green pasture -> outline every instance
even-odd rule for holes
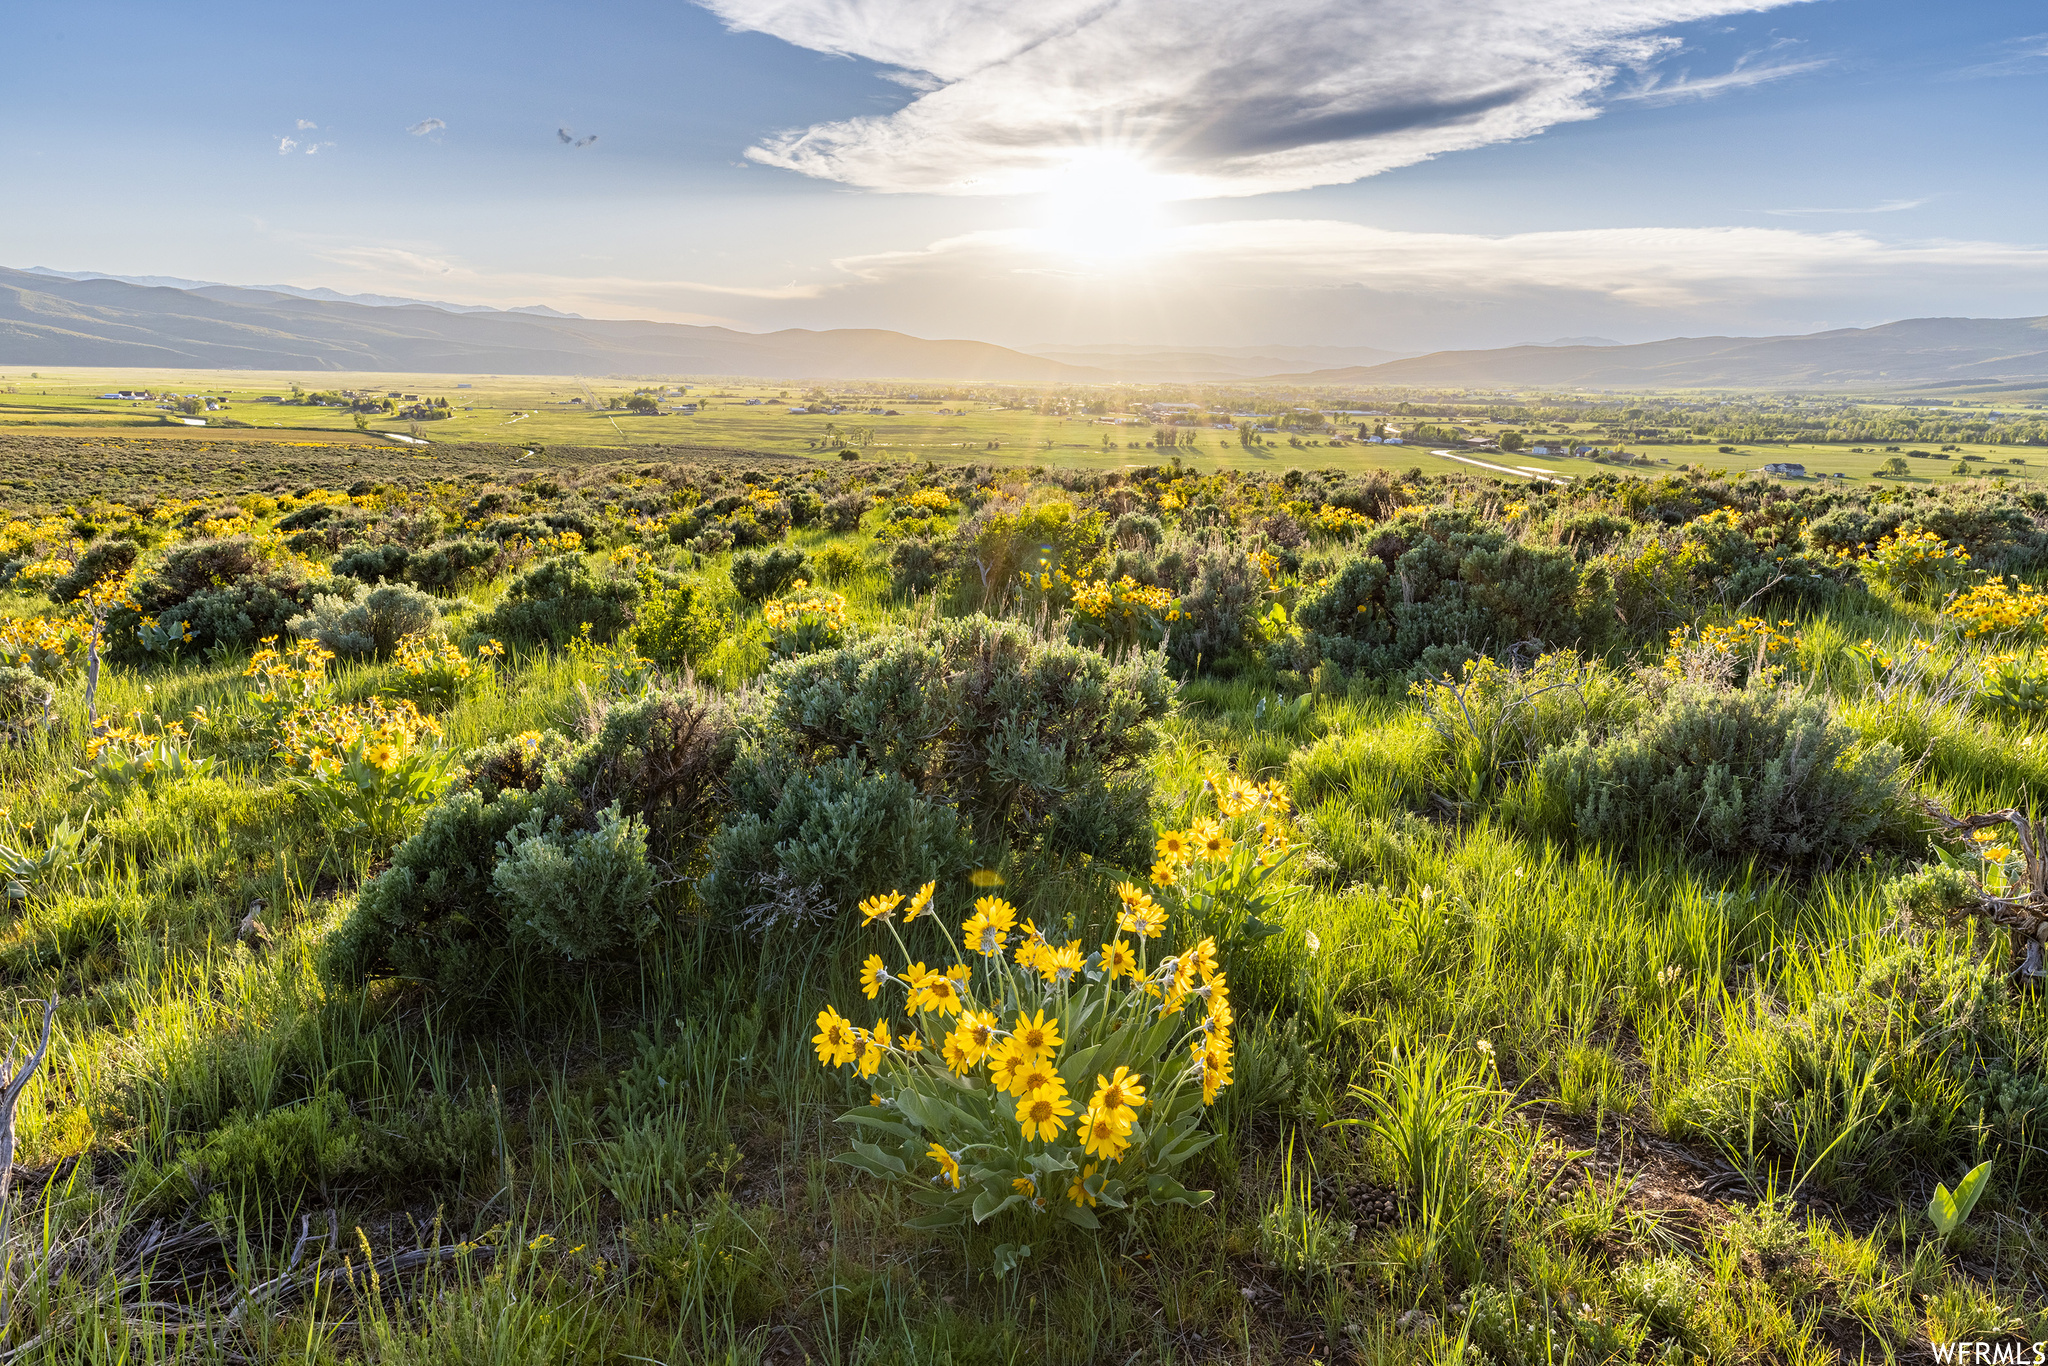
[[[294,382],[309,391],[346,389],[447,398],[453,416],[416,425],[427,442],[592,447],[698,446],[830,458],[864,427],[867,458],[948,462],[1045,463],[1105,470],[1157,462],[1153,424],[1132,409],[1156,395],[1144,386],[1117,386],[1107,417],[1041,415],[1038,400],[1080,391],[1060,386],[949,385],[946,381],[784,382],[387,374],[41,370],[0,375],[0,431],[177,436],[274,433],[280,439],[364,439],[350,414],[338,408],[262,402],[290,396]],[[1202,428],[1174,451],[1197,469],[1281,470],[1293,465],[1352,470],[1381,469],[1446,474],[1476,467],[1433,455],[1434,442],[1386,446],[1329,444],[1333,436],[1351,437],[1359,420],[1346,418],[1322,436],[1261,435],[1258,446],[1243,445],[1236,431]],[[1666,443],[1620,442],[1642,471],[1691,464],[1737,472],[1781,461],[1804,464],[1811,475],[1870,480],[1891,453],[1880,446],[1789,444],[1743,445],[1724,455],[1713,442]],[[1958,450],[1911,461],[1910,483],[1938,484],[1991,474],[2032,482],[2048,469],[2048,449],[1965,443]],[[154,406],[93,397],[116,387],[223,396],[230,405],[199,428],[176,425]],[[700,403],[698,413],[643,416],[603,408],[606,400],[665,383],[689,389],[676,400]],[[1509,467],[1533,466],[1568,476],[1625,464],[1458,449],[1478,460]],[[1555,439],[1613,449],[1617,443],[1588,424],[1552,424],[1542,430]],[[415,425],[382,415],[367,417],[368,433],[412,434]],[[787,410],[808,400],[841,404],[840,414],[792,414]],[[1525,427],[1472,420],[1474,433],[1491,436]],[[1953,472],[1966,456],[1973,468],[1968,477]],[[898,416],[870,415],[870,408],[894,409]]]

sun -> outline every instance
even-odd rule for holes
[[[1040,179],[1036,233],[1052,253],[1086,261],[1123,261],[1152,254],[1160,248],[1168,225],[1164,205],[1173,195],[1168,181],[1137,155],[1117,149],[1092,149],[1079,152]]]

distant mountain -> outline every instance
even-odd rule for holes
[[[1696,388],[1898,389],[1918,387],[2048,383],[2048,317],[2004,319],[1928,318],[1794,336],[1678,338],[1630,345],[1521,346],[1491,350],[1438,352],[1374,365],[1312,370],[1281,377],[1297,383],[1387,386],[1631,389]]]
[[[780,378],[900,378],[1023,381],[1100,381],[1105,373],[974,341],[922,339],[881,329],[789,330],[763,334],[647,321],[591,320],[506,311],[450,312],[423,303],[377,306],[226,286],[189,288],[138,285],[102,277],[86,279],[0,268],[0,365],[414,372],[419,373],[741,375]]]
[[[130,276],[88,271],[69,272],[39,267],[28,267],[25,273],[76,281],[107,279],[135,285],[191,290],[247,288],[265,292],[281,293],[303,298],[353,303],[377,307],[402,307],[420,305],[458,313],[497,312],[519,312],[559,318],[582,318],[579,314],[561,312],[543,305],[523,305],[508,309],[372,294],[345,294],[322,287],[306,288],[288,285],[230,286],[219,282],[191,280],[164,276]]]
[[[1528,344],[1545,347],[1584,346],[1609,347],[1625,345],[1613,339],[1594,336],[1555,339],[1549,342],[1533,343]]]
[[[1073,345],[1050,344],[1025,348],[1030,354],[1069,364],[1086,366],[1107,372],[1119,378],[1159,381],[1224,381],[1261,378],[1314,366],[1373,365],[1415,353],[1362,346],[1345,347],[1268,346],[1262,347],[1178,347],[1125,344]]]

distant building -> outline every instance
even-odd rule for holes
[[[456,389],[469,389],[473,387],[473,385],[468,383],[460,383],[454,386]]]
[[[1805,477],[1807,472],[1803,464],[1787,462],[1766,463],[1762,468],[1763,473],[1785,477]]]

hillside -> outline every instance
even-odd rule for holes
[[[1102,373],[976,341],[923,339],[881,329],[789,330],[756,335],[725,328],[640,321],[567,319],[512,312],[454,313],[430,306],[372,306],[227,287],[192,290],[144,286],[106,279],[76,281],[0,267],[0,364],[516,374],[631,373],[1039,381],[1100,379]]]
[[[2048,383],[2048,317],[2004,319],[1934,318],[1905,320],[1870,328],[1762,338],[1722,337],[1678,338],[1630,345],[1522,346],[1489,350],[1445,351],[1372,365],[1319,370],[1274,377],[1303,383],[1472,387],[1652,389],[1677,388],[1885,388]]]

